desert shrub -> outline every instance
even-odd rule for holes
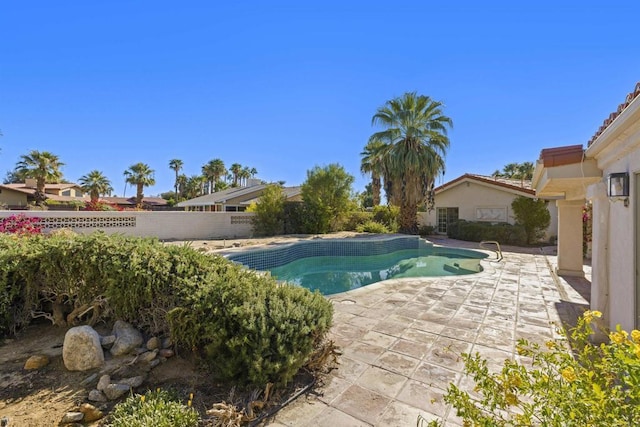
[[[252,219],[253,229],[254,233],[259,236],[271,236],[282,233],[284,229],[284,205],[286,198],[281,186],[276,184],[270,184],[265,189],[262,195],[254,206],[253,204],[250,210],[256,214]]]
[[[366,222],[357,226],[356,231],[361,232],[375,233],[384,234],[390,232],[386,225],[370,220]]]
[[[427,236],[435,234],[436,230],[436,226],[426,225],[421,225],[418,230],[418,234],[421,236]]]
[[[108,425],[112,427],[146,427],[150,426],[165,427],[197,427],[199,422],[199,415],[191,406],[191,401],[188,401],[187,405],[181,403],[176,395],[164,390],[159,389],[155,391],[149,391],[143,395],[134,394],[130,396],[124,401],[116,405],[109,416],[109,421]]]
[[[399,216],[400,210],[398,206],[384,206],[380,205],[373,208],[373,219],[377,222],[385,225],[389,230],[389,231],[394,233],[398,231],[399,225]]]
[[[447,235],[451,238],[462,240],[479,242],[485,240],[496,240],[502,244],[521,245],[526,245],[527,241],[526,234],[522,226],[505,223],[474,222],[462,220],[459,220],[447,225]]]
[[[358,227],[367,222],[372,220],[372,213],[364,211],[355,210],[348,213],[345,220],[343,224],[343,229],[349,231],[356,231]]]
[[[517,196],[511,204],[517,224],[521,225],[524,229],[526,234],[526,243],[532,244],[541,239],[544,235],[545,230],[549,226],[551,217],[547,206],[547,202],[541,199],[534,199],[522,196]]]
[[[451,404],[463,420],[463,425],[494,426],[629,426],[640,425],[640,331],[634,329],[630,334],[619,327],[609,334],[609,341],[598,346],[590,343],[589,338],[593,333],[591,322],[602,315],[596,311],[586,311],[578,321],[577,326],[561,339],[548,341],[544,349],[523,339],[518,342],[517,349],[521,359],[506,360],[500,372],[491,372],[488,368],[488,362],[477,354],[463,354],[466,375],[472,378],[476,386],[473,394],[467,393],[451,383],[444,398],[445,402]],[[434,427],[442,424],[434,420],[429,425]]]
[[[263,385],[266,381],[286,383],[303,364],[328,330],[332,315],[332,306],[325,298],[304,288],[278,285],[274,279],[247,270],[221,257],[204,254],[185,246],[166,246],[154,239],[132,238],[96,233],[89,235],[37,236],[26,238],[0,234],[0,332],[7,334],[30,322],[32,313],[40,313],[60,325],[82,321],[73,314],[89,311],[92,322],[111,316],[127,321],[150,333],[170,333],[176,342],[196,351],[218,378]]]

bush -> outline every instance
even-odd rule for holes
[[[199,422],[199,415],[191,406],[191,400],[185,405],[179,402],[178,398],[170,392],[158,389],[154,392],[150,391],[142,395],[131,395],[123,402],[116,405],[109,417],[109,426],[114,427],[146,427],[150,426],[159,427],[197,427]]]
[[[207,255],[185,246],[166,246],[154,239],[145,239],[95,233],[91,235],[34,236],[27,239],[9,235],[0,235],[0,330],[1,334],[12,333],[30,321],[32,312],[42,313],[60,325],[80,322],[76,315],[87,310],[92,316],[91,323],[114,316],[153,334],[170,333],[177,343],[195,351],[220,379],[263,385],[267,382],[285,383],[289,381],[324,337],[331,324],[332,306],[323,296],[303,288],[279,284],[269,276],[259,275],[218,256]]]
[[[373,216],[372,213],[363,211],[353,211],[349,212],[343,225],[343,229],[347,231],[357,231],[358,227],[372,220]]]
[[[303,202],[296,202],[286,201],[284,205],[284,234],[298,234],[305,233],[304,222],[306,207]]]
[[[627,426],[640,425],[640,331],[634,330],[629,334],[618,326],[615,332],[609,334],[609,342],[597,346],[590,343],[589,338],[593,333],[591,322],[602,315],[596,311],[586,311],[578,321],[577,326],[564,336],[568,339],[569,348],[565,340],[548,341],[544,350],[537,345],[521,339],[517,346],[518,353],[525,359],[506,360],[500,373],[489,372],[487,361],[477,355],[463,354],[466,374],[472,377],[476,385],[474,396],[451,384],[444,398],[445,402],[453,405],[465,426]],[[435,421],[428,424],[435,427],[442,424]]]
[[[286,198],[281,186],[275,184],[271,184],[266,187],[262,195],[259,199],[256,204],[251,206],[251,211],[256,214],[252,219],[253,229],[254,233],[259,236],[271,236],[282,233],[284,228],[284,205]]]
[[[388,228],[383,224],[371,220],[357,226],[356,231],[363,232],[385,234],[390,232]]]
[[[485,240],[494,240],[503,244],[520,245],[518,246],[526,245],[527,241],[526,234],[523,227],[506,223],[500,223],[472,222],[463,220],[459,220],[449,224],[448,223],[447,232],[448,237],[461,240],[479,242]]]
[[[28,217],[23,214],[19,214],[0,219],[0,233],[16,234],[21,235],[28,235],[41,234],[43,228],[39,225],[40,219],[36,217]]]
[[[435,226],[427,225],[421,225],[418,230],[418,234],[421,236],[427,236],[435,234],[436,228]]]
[[[531,244],[535,243],[543,237],[545,231],[549,226],[551,217],[547,207],[547,202],[541,199],[534,199],[522,196],[519,196],[513,200],[511,205],[515,216],[516,222],[524,228],[526,235],[526,243]]]
[[[399,227],[399,215],[400,211],[399,207],[395,206],[384,206],[380,205],[373,208],[373,219],[377,222],[385,225],[389,230],[389,231],[394,233],[398,231]]]

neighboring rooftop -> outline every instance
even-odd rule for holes
[[[434,189],[436,193],[440,192],[448,188],[456,185],[467,180],[477,181],[478,182],[498,186],[506,189],[519,191],[534,195],[536,193],[532,188],[531,180],[525,180],[504,178],[491,176],[487,176],[467,173]]]

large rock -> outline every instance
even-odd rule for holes
[[[104,365],[104,354],[100,342],[100,335],[91,327],[86,325],[70,328],[65,335],[63,346],[63,361],[66,368],[71,371],[83,371],[93,369]]]
[[[34,355],[29,357],[25,363],[24,368],[26,370],[36,370],[41,368],[45,366],[49,363],[49,357],[46,355]]]
[[[130,391],[131,387],[126,384],[121,384],[115,383],[117,384],[112,384],[108,385],[104,391],[104,395],[110,400],[114,400],[120,397]]]
[[[127,354],[131,352],[143,344],[143,337],[141,333],[131,325],[126,322],[118,320],[115,323],[113,327],[113,334],[117,337],[110,350],[111,354],[115,356],[119,356]]]
[[[86,423],[95,421],[100,419],[104,417],[104,414],[97,408],[95,406],[88,403],[83,403],[79,408],[79,412],[85,414],[82,421]]]

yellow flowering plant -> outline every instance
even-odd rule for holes
[[[478,354],[462,354],[465,365],[465,374],[471,377],[476,385],[474,391],[465,391],[451,383],[444,398],[445,402],[452,405],[465,427],[476,426],[633,426],[640,425],[640,331],[634,329],[630,334],[618,327],[608,335],[609,341],[596,346],[588,340],[593,333],[592,322],[602,315],[596,311],[586,311],[578,320],[575,328],[561,332],[563,338],[546,343],[544,347],[526,340],[519,340],[517,347],[519,357],[514,360],[506,360],[500,372],[491,372],[485,359]],[[443,425],[441,421],[432,421],[427,426],[434,427]],[[419,419],[418,426],[426,424],[423,419]]]

